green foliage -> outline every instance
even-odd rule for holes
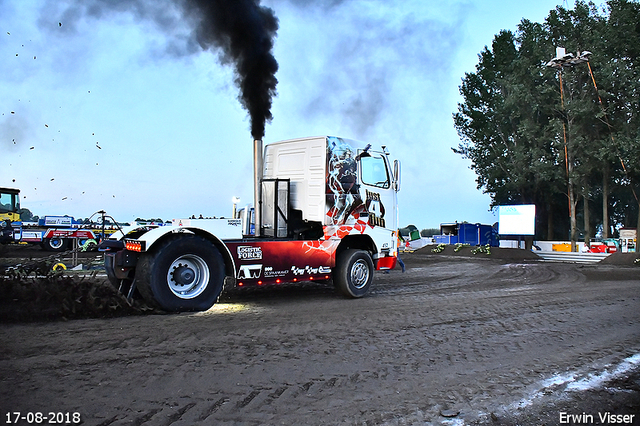
[[[145,219],[137,218],[136,217],[135,222],[146,223],[156,223],[160,224],[164,223],[162,219],[161,218],[157,218]]]
[[[602,205],[603,196],[612,208],[607,214],[616,223],[635,227],[634,219],[638,221],[640,177],[640,2],[625,0],[609,0],[603,10],[578,0],[572,10],[561,7],[551,10],[544,24],[521,20],[516,32],[502,31],[496,35],[491,46],[481,51],[475,72],[466,74],[460,87],[463,99],[453,117],[461,142],[453,151],[470,160],[472,169],[476,172],[478,188],[491,195],[493,205],[531,203],[536,204],[541,225],[537,231],[553,233],[553,223],[562,223],[560,231],[564,236],[568,226],[567,187],[570,175],[576,192],[585,205]],[[562,93],[558,71],[545,65],[554,57],[557,45],[572,53],[591,51],[590,62],[562,69]],[[589,217],[595,226],[602,223],[603,216],[594,211]]]
[[[37,221],[39,219],[38,216],[34,216],[30,210],[26,208],[22,208],[18,210],[18,211],[21,221],[29,222],[33,221]]]
[[[431,237],[435,235],[440,235],[440,229],[438,228],[425,228],[420,231],[420,235],[423,237]]]
[[[479,246],[475,248],[471,251],[473,255],[480,253],[486,254],[487,255],[491,255],[491,246],[488,244],[484,246]]]
[[[463,249],[461,248],[470,247],[470,244],[460,243],[456,243],[454,247],[454,252],[458,252]]]
[[[432,252],[435,253],[440,253],[444,251],[446,247],[446,244],[440,243],[442,244],[438,244],[438,246],[432,249]]]

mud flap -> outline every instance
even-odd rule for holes
[[[378,259],[376,265],[376,270],[385,270],[394,269],[396,265],[397,261],[397,257],[393,256],[389,256],[387,257],[383,257]]]

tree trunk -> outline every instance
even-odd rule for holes
[[[577,222],[576,211],[577,203],[574,189],[571,181],[570,180],[568,191],[569,198],[570,220],[570,228],[571,250],[573,252],[577,252],[577,239],[578,235],[577,228]]]
[[[640,201],[638,201],[638,215],[636,227],[636,247],[635,249],[637,253],[638,251],[637,243],[638,237],[639,235],[640,237]]]
[[[602,238],[609,238],[610,234],[609,221],[608,208],[609,186],[609,171],[608,166],[605,166],[603,173],[602,192],[603,190],[602,215],[603,219],[602,226]]]
[[[584,213],[583,211],[584,227],[584,241],[587,247],[590,247],[591,232],[590,219],[589,203],[588,192],[589,192],[586,184],[583,188],[583,205]]]
[[[567,119],[565,131],[565,153],[569,204],[570,228],[571,252],[577,252],[577,239],[578,235],[576,214],[577,200],[574,187],[574,171],[573,154],[568,135],[571,135],[571,121]],[[564,109],[564,103],[563,105],[563,111]]]
[[[553,211],[553,206],[549,205],[547,207],[547,240],[551,241],[554,240],[554,232]]]

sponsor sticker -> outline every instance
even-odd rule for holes
[[[308,265],[303,268],[296,267],[295,265],[290,268],[294,275],[306,275],[323,274],[327,274],[331,272],[331,268],[329,267],[322,266],[315,268]]]
[[[72,224],[72,218],[67,216],[45,216],[45,226],[71,226]]]
[[[238,260],[260,260],[263,258],[262,247],[246,246],[238,246],[237,248]]]
[[[250,265],[241,265],[239,269],[237,279],[255,279],[260,278],[262,271],[262,264],[252,264]]]
[[[272,266],[266,266],[264,269],[264,277],[267,278],[278,277],[282,277],[286,276],[289,272],[289,270],[277,270]]]

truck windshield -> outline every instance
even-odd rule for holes
[[[382,157],[370,156],[368,157],[361,157],[361,178],[363,183],[367,185],[383,188],[389,188],[390,183],[389,176],[385,159]]]

